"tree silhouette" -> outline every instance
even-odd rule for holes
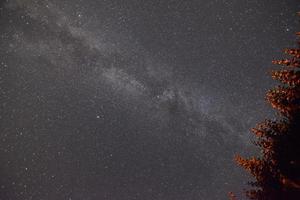
[[[278,119],[272,120],[266,120],[258,124],[252,131],[256,135],[256,140],[255,144],[260,148],[261,152],[260,156],[248,158],[244,158],[240,156],[236,156],[236,162],[246,170],[251,173],[256,180],[250,183],[251,189],[246,191],[246,195],[249,199],[262,200],[292,200],[300,199],[300,41],[298,41],[298,48],[292,49],[285,49],[284,52],[288,55],[286,59],[272,61],[274,64],[281,65],[280,69],[272,71],[272,78],[280,82],[280,85],[268,91],[265,98],[278,113]],[[300,32],[296,35],[300,36]],[[231,196],[232,200],[235,197]]]

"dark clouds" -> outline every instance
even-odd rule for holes
[[[266,73],[271,60],[280,53],[280,49],[290,44],[296,28],[295,1],[275,2],[205,1],[47,1],[40,2],[29,0],[25,1],[8,1],[2,6],[0,24],[1,44],[1,136],[0,140],[1,174],[1,199],[8,199],[177,199],[226,199],[226,192],[243,188],[244,176],[232,162],[233,155],[253,148],[247,130],[268,113],[263,100],[264,92],[271,82]]]

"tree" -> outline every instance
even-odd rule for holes
[[[252,131],[256,137],[255,144],[262,150],[259,156],[248,158],[244,158],[241,156],[236,156],[235,160],[239,165],[252,174],[256,181],[250,182],[251,189],[246,191],[246,195],[249,199],[260,200],[292,200],[300,199],[300,41],[298,41],[298,48],[288,49],[283,50],[287,54],[287,58],[273,61],[274,64],[281,65],[280,69],[272,71],[271,75],[273,79],[279,81],[280,85],[268,91],[266,95],[266,99],[270,104],[278,113],[278,118],[274,120],[266,120],[258,124]],[[300,36],[300,32],[296,35]]]

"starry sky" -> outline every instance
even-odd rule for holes
[[[7,200],[199,200],[225,200],[229,191],[239,192],[246,186],[249,176],[233,163],[234,154],[249,155],[256,152],[249,129],[267,116],[273,117],[272,109],[264,102],[264,93],[276,83],[267,75],[272,68],[271,60],[282,57],[282,48],[295,46],[295,33],[299,24],[296,12],[300,10],[300,4],[295,0],[251,0],[191,0],[187,1],[173,0],[43,0],[1,0],[0,6],[0,199]]]

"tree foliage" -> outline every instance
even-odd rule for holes
[[[279,118],[275,120],[266,120],[258,124],[252,131],[256,138],[255,144],[261,149],[261,155],[256,157],[246,158],[240,156],[236,156],[236,162],[253,176],[255,181],[249,183],[252,188],[246,192],[247,198],[257,200],[281,200],[300,199],[300,41],[298,41],[298,48],[284,49],[287,58],[273,61],[273,63],[281,66],[278,70],[274,70],[271,74],[272,78],[280,82],[280,85],[268,91],[266,95],[266,99],[270,104],[279,114]],[[300,36],[300,32],[296,34]]]

